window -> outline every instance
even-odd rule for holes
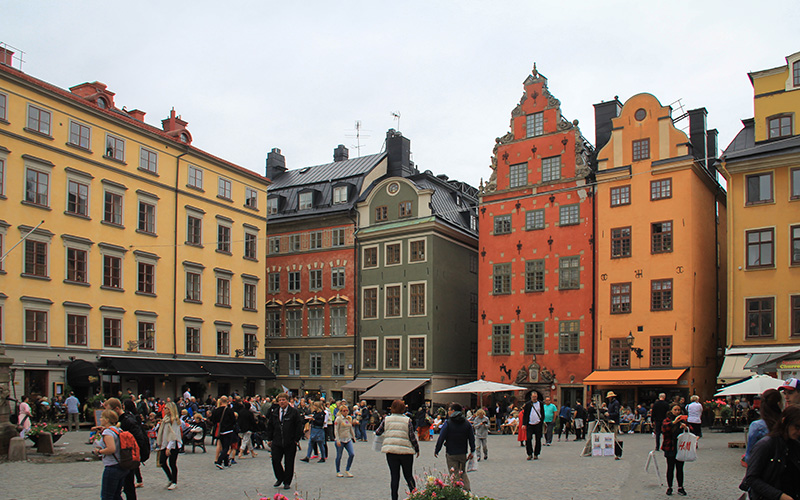
[[[106,137],[106,144],[105,157],[108,158],[117,160],[124,163],[125,157],[125,141],[121,138],[108,134]]]
[[[580,289],[580,256],[573,256],[571,257],[564,257],[559,259],[559,289]]]
[[[216,281],[217,285],[216,290],[216,306],[230,306],[231,288],[231,282],[229,278],[225,277],[217,277]]]
[[[746,338],[772,338],[774,335],[773,323],[774,305],[774,298],[770,297],[756,298],[746,299],[747,325]]]
[[[257,288],[256,284],[252,283],[244,283],[243,286],[243,307],[244,309],[253,311],[257,310]]]
[[[611,285],[610,293],[611,297],[611,313],[614,314],[631,313],[631,283],[616,283]]]
[[[331,247],[338,247],[345,245],[345,228],[339,228],[331,230]]]
[[[280,253],[280,237],[270,237],[268,241],[269,247],[269,254],[276,254]]]
[[[414,369],[425,369],[425,337],[411,337],[409,340],[409,368]]]
[[[664,179],[651,181],[650,186],[650,191],[651,201],[670,198],[672,197],[671,182],[671,178]]]
[[[631,188],[630,184],[629,185],[611,188],[610,193],[610,206],[612,207],[625,205],[629,205],[631,202],[630,194],[631,192]]]
[[[122,206],[123,199],[121,195],[107,191],[106,190],[104,200],[104,222],[120,226],[122,225]]]
[[[190,327],[186,327],[185,333],[186,335],[186,352],[191,353],[200,353],[200,328],[192,326]]]
[[[218,183],[218,197],[228,200],[232,200],[232,184],[231,180],[219,176]]]
[[[122,332],[122,323],[121,319],[115,318],[104,318],[104,347],[115,348],[121,348]]]
[[[747,268],[765,268],[774,266],[774,228],[767,228],[758,230],[746,231],[747,257]]]
[[[271,215],[273,214],[277,214],[279,210],[279,200],[277,197],[267,198],[267,214]]]
[[[476,254],[472,253],[471,255],[470,253],[470,260],[469,267],[470,273],[475,274],[477,274],[478,270],[478,259]]]
[[[0,93],[0,120],[7,120],[7,96],[4,94]]]
[[[765,173],[746,176],[746,205],[749,205],[763,203],[768,203],[773,201],[773,191],[772,172]]]
[[[6,234],[4,228],[0,227],[0,256],[5,255],[5,247],[4,243]],[[5,266],[4,261],[0,260],[0,275],[5,270]],[[0,339],[2,339],[2,315],[0,315]],[[2,313],[2,304],[0,301],[0,313]]]
[[[768,118],[769,139],[793,136],[792,115],[782,115],[780,116],[772,117]]]
[[[369,247],[364,249],[364,268],[372,268],[378,266],[378,247]]]
[[[154,341],[155,327],[154,323],[148,322],[138,322],[138,349],[151,351],[154,350]]]
[[[495,264],[493,267],[493,295],[506,294],[511,294],[511,263],[504,263],[502,264]]]
[[[625,338],[612,338],[610,341],[610,368],[628,368],[630,365],[630,349]]]
[[[526,271],[525,280],[526,285],[525,292],[537,292],[544,291],[545,266],[545,262],[542,258],[535,260],[530,260],[525,262],[525,273]]]
[[[218,223],[217,240],[217,251],[231,254],[231,227],[224,224]]]
[[[304,192],[299,194],[298,203],[298,210],[304,210],[311,209],[313,205],[313,192]]]
[[[47,343],[48,313],[47,311],[43,311],[27,309],[25,311],[25,341],[32,343]]]
[[[199,246],[202,246],[202,218],[196,217],[189,215],[187,218],[187,237],[186,235],[187,244]]]
[[[140,150],[140,157],[139,168],[148,172],[157,173],[158,160],[158,156],[157,152],[141,147]]]
[[[790,335],[794,337],[796,336],[800,336],[800,295],[795,295],[791,297],[791,328]]]
[[[387,206],[380,206],[375,208],[375,218],[376,222],[382,222],[388,220],[388,210]]]
[[[137,292],[148,294],[155,294],[155,267],[152,263],[138,262]]]
[[[310,307],[308,310],[308,336],[324,336],[324,308],[320,307]]]
[[[399,218],[412,217],[412,201],[404,201],[399,203]]]
[[[341,377],[345,375],[345,353],[341,352],[332,353],[332,376],[337,377]]]
[[[257,260],[257,242],[258,240],[257,235],[249,232],[244,232],[244,258],[248,259]]]
[[[74,121],[70,121],[70,129],[69,144],[88,150],[90,149],[91,129],[89,126]],[[1,95],[0,99],[2,99]]]
[[[478,297],[476,293],[470,293],[469,316],[471,322],[477,323],[478,319]]]
[[[543,119],[543,112],[538,112],[526,116],[526,137],[540,136],[544,134]]]
[[[322,376],[322,355],[317,353],[313,353],[309,355],[309,376]]]
[[[25,201],[36,205],[48,207],[49,205],[49,174],[47,173],[28,168],[26,174],[26,196]]]
[[[666,279],[662,280],[651,280],[651,311],[657,311],[672,310],[673,306],[672,279]]]
[[[86,283],[88,282],[88,277],[87,273],[88,269],[88,252],[85,250],[73,248],[67,248],[67,268],[66,279],[73,282]]]
[[[395,265],[401,263],[401,247],[400,243],[393,243],[389,244],[386,244],[385,248],[386,252],[386,261],[385,265]]]
[[[362,365],[364,369],[377,369],[377,339],[364,339],[362,345],[362,353],[363,358]]]
[[[550,182],[559,180],[561,177],[561,167],[560,156],[554,156],[556,157],[542,158],[542,182]]]
[[[313,269],[309,271],[309,289],[312,291],[317,291],[323,289],[323,273],[322,269]]]
[[[121,289],[122,287],[122,260],[120,257],[109,255],[103,255],[103,286],[108,288]]]
[[[559,225],[562,226],[571,225],[575,225],[579,223],[579,204],[571,204],[569,205],[564,205],[559,207]]]
[[[386,317],[399,317],[401,314],[401,288],[399,284],[395,286],[385,286],[385,293],[386,303],[385,314]]]
[[[545,225],[545,213],[544,209],[537,209],[535,210],[531,210],[526,212],[526,230],[535,230],[544,229]]]
[[[267,312],[266,319],[267,335],[270,337],[280,337],[281,333],[281,310],[270,310]]]
[[[280,292],[280,272],[269,272],[268,275],[268,293],[276,293]]]
[[[268,365],[272,370],[274,374],[279,375],[280,373],[280,368],[279,364],[280,358],[279,353],[274,352],[270,352],[268,355]]]
[[[87,344],[88,319],[86,315],[72,314],[67,314],[67,344],[71,346],[86,346]]]
[[[790,176],[791,192],[790,199],[800,199],[800,168],[795,168],[790,170]],[[0,184],[2,181],[2,160],[0,160]],[[2,194],[2,186],[0,186],[0,194]]]
[[[201,302],[201,274],[194,272],[186,271],[186,300],[194,302]]]
[[[492,355],[510,355],[510,325],[493,325],[492,334]]]
[[[509,187],[514,188],[523,186],[527,185],[528,181],[527,176],[527,163],[522,163],[509,166]]]
[[[27,129],[35,131],[45,135],[50,135],[51,117],[51,113],[45,110],[29,104],[28,109]]]
[[[494,217],[494,234],[496,235],[507,234],[511,233],[511,215],[502,215]]]
[[[314,231],[310,233],[309,244],[310,249],[322,249],[322,231]]]
[[[385,341],[385,369],[400,369],[400,338],[387,338]]]
[[[579,341],[580,325],[579,321],[561,321],[559,324],[559,353],[579,353]]]
[[[366,319],[373,319],[378,317],[377,302],[377,298],[378,288],[367,288],[363,290],[363,317]]]
[[[672,367],[672,336],[657,336],[650,339],[650,353],[651,351],[650,364],[651,367]]]
[[[793,63],[793,86],[797,87],[800,86],[800,61],[797,61]],[[0,118],[3,116],[1,112],[0,114]]]
[[[344,305],[340,306],[330,306],[330,336],[343,336],[347,334],[347,306]]]
[[[288,271],[288,292],[299,292],[301,289],[301,271]]]
[[[187,184],[189,187],[201,190],[203,189],[203,170],[195,166],[189,165],[188,168],[188,175]]]
[[[632,141],[632,149],[633,161],[639,161],[651,158],[650,157],[650,142],[649,137],[645,139],[637,140]]]
[[[33,276],[48,277],[48,244],[44,242],[27,239],[25,242],[25,255],[24,274]]]
[[[800,225],[790,226],[790,232],[791,246],[790,250],[791,254],[791,265],[800,265]]]
[[[345,267],[336,267],[331,269],[331,289],[340,289],[345,287]]]
[[[152,234],[156,234],[156,209],[155,205],[144,201],[139,200],[138,225],[138,230],[145,233]]]
[[[257,209],[258,205],[258,194],[256,190],[250,187],[245,187],[245,207],[253,209]]]
[[[409,285],[410,300],[409,309],[409,316],[420,316],[425,315],[426,297],[426,287],[425,283],[413,283]]]
[[[89,197],[88,185],[71,180],[68,183],[67,212],[78,215],[84,216],[88,216],[88,195]]]
[[[227,330],[217,330],[217,355],[230,355],[230,332]]]
[[[622,258],[631,256],[631,227],[615,228],[611,229],[611,258]]]
[[[532,322],[525,324],[524,351],[525,354],[544,354],[544,322]]]
[[[333,204],[340,204],[348,202],[348,186],[338,186],[333,188]]]
[[[293,234],[289,236],[289,252],[295,252],[300,251],[301,247],[301,234]]]
[[[672,221],[665,221],[651,224],[651,252],[652,254],[672,252],[673,244]]]
[[[300,365],[300,355],[297,353],[289,353],[289,375],[294,375],[296,376],[301,374]]]
[[[0,158],[0,197],[5,196],[5,162],[3,158]]]

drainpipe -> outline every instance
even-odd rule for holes
[[[177,358],[177,330],[178,326],[177,311],[178,304],[177,300],[178,294],[177,280],[178,270],[178,227],[179,217],[178,213],[179,189],[178,185],[180,169],[180,159],[189,152],[187,147],[185,151],[176,157],[175,194],[175,198],[174,213],[175,211],[174,232],[173,259],[173,316],[173,359]]]
[[[354,224],[354,232],[353,236],[354,242],[354,270],[353,275],[354,287],[353,318],[354,330],[353,328],[354,346],[353,350],[354,356],[353,360],[354,374],[354,379],[357,378],[360,372],[359,353],[359,324],[358,317],[359,293],[358,286],[360,282],[360,272],[359,259],[360,253],[357,235],[359,227],[359,213],[356,208],[354,215],[351,219]]]

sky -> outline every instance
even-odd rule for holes
[[[524,92],[522,84],[534,65],[548,80],[550,92],[560,100],[563,117],[578,121],[584,137],[594,144],[593,104],[616,97],[622,101],[646,91],[676,111],[706,107],[709,128],[718,128],[720,148],[727,146],[741,127],[741,119],[753,116],[752,87],[746,73],[785,65],[785,57],[800,50],[800,11],[794,1],[704,1],[447,1],[227,1],[79,1],[4,0],[0,6],[0,41],[24,52],[23,72],[65,89],[86,82],[99,81],[108,85],[117,106],[146,111],[145,122],[158,127],[173,107],[188,123],[194,146],[264,175],[266,154],[273,148],[280,148],[290,169],[329,163],[338,143],[350,148],[350,157],[381,152],[388,128],[399,129],[410,141],[415,166],[477,186],[492,173],[489,166],[495,139],[509,131],[510,114]],[[356,121],[361,123],[360,138],[356,138]],[[688,128],[688,119],[677,124]]]

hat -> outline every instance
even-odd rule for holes
[[[800,383],[799,379],[793,378],[789,378],[778,389],[781,390],[797,390]]]
[[[618,396],[612,391],[608,391],[606,397],[607,398],[614,397]]]

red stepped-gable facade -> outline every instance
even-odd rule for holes
[[[481,187],[479,262],[480,315],[478,349],[478,372],[488,380],[510,383],[538,390],[568,404],[585,399],[580,381],[592,371],[593,321],[593,195],[590,181],[592,148],[583,137],[575,123],[561,117],[560,103],[548,90],[546,78],[535,67],[524,83],[524,93],[518,106],[512,111],[511,132],[497,140],[492,161],[493,172],[489,182]]]

